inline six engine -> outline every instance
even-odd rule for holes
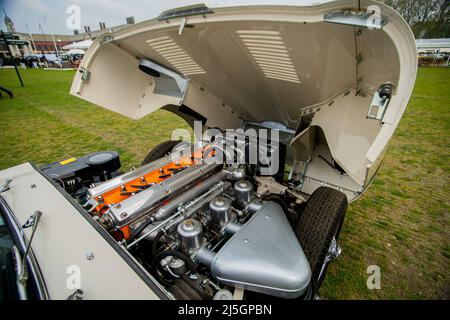
[[[81,201],[85,209],[128,251],[152,274],[154,278],[176,298],[185,299],[240,299],[256,293],[284,298],[297,298],[307,293],[311,277],[310,267],[283,209],[277,202],[264,199],[258,177],[252,176],[250,167],[246,165],[226,165],[207,160],[217,152],[216,145],[208,145],[194,151],[178,150],[165,157],[124,174],[117,175],[106,181],[89,184]]]

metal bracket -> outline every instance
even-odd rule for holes
[[[100,39],[100,44],[103,44],[101,45],[114,41],[114,36],[112,35],[105,35],[104,37]]]
[[[193,28],[193,25],[191,25],[187,23],[187,19],[186,18],[182,18],[180,24],[178,34],[181,36],[185,28]]]
[[[375,12],[346,10],[342,11],[328,13],[324,15],[324,22],[330,23],[346,25],[358,27],[362,27],[372,29],[381,29],[387,24],[387,20],[380,16],[375,15]]]
[[[79,70],[80,73],[82,73],[81,79],[85,82],[88,82],[90,78],[90,71],[88,71],[85,67],[81,67]]]
[[[390,101],[393,87],[393,85],[389,83],[381,85],[379,89],[374,93],[373,98],[369,107],[368,112],[366,118],[369,119],[382,121],[388,105]]]
[[[269,176],[259,176],[261,177],[256,177],[255,179],[259,185],[257,191],[258,195],[263,196],[269,194],[274,194],[281,195],[286,193],[287,187],[277,182],[276,182],[274,178]]]
[[[304,175],[304,181],[302,181],[301,186],[303,187],[305,181],[309,181],[320,185],[320,186],[324,186],[332,188],[342,192],[350,192],[356,195],[360,194],[362,191],[361,189],[357,190],[353,190],[345,187],[329,183],[329,182],[317,179],[310,176],[308,176]],[[297,188],[301,185],[299,185],[295,188],[297,189],[295,190],[302,191]]]
[[[93,212],[95,209],[100,203],[96,200],[93,197],[83,204],[82,205],[82,206],[85,210],[89,212]]]

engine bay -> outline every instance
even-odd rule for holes
[[[275,176],[260,176],[258,166],[244,163],[236,164],[219,163],[211,160],[218,152],[225,152],[223,140],[188,147],[182,144],[166,156],[125,173],[119,172],[120,160],[115,152],[100,152],[77,159],[73,158],[43,167],[43,172],[56,181],[127,251],[176,299],[215,299],[224,300],[262,298],[267,297],[287,298],[312,297],[311,268],[292,227],[295,214],[304,203],[303,196],[289,190],[287,185]]]

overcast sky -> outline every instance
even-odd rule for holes
[[[211,7],[217,7],[240,4],[280,4],[279,0],[199,0],[88,0],[0,0],[1,8],[6,10],[6,12],[12,19],[18,32],[28,32],[37,33],[41,31],[37,28],[40,22],[45,33],[66,34],[73,34],[73,31],[66,27],[66,22],[69,16],[66,12],[69,5],[75,5],[79,6],[81,14],[81,26],[89,25],[92,31],[99,29],[99,22],[105,22],[107,27],[113,26],[125,23],[125,18],[129,16],[134,16],[136,22],[138,22],[152,18],[158,15],[163,11],[171,8],[198,3],[204,3]],[[327,1],[325,0],[283,0],[287,4],[294,4],[309,5]],[[0,28],[6,32],[6,28],[4,22],[4,13],[1,12],[1,21]]]

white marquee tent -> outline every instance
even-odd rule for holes
[[[77,49],[84,49],[84,50],[89,48],[93,41],[89,39],[78,42],[75,42],[71,44],[64,46],[63,47],[64,50]]]
[[[64,53],[64,54],[69,55],[80,55],[78,54],[84,55],[85,53],[85,51],[81,49],[70,49],[70,50]]]

